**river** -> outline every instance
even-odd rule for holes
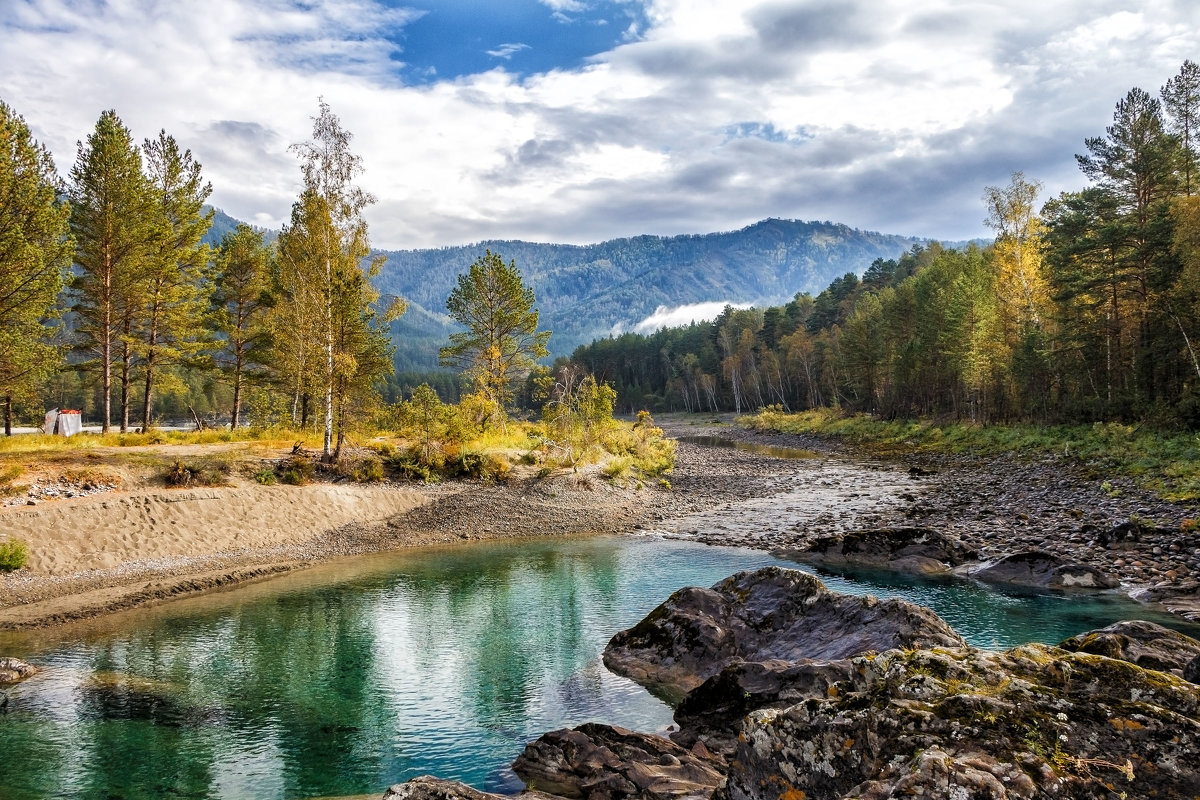
[[[521,785],[506,767],[528,741],[545,731],[596,719],[642,730],[660,730],[671,722],[671,709],[632,683],[607,672],[598,657],[612,634],[635,623],[677,587],[712,584],[735,571],[784,563],[764,552],[643,536],[475,544],[349,559],[261,583],[46,631],[0,634],[0,650],[42,666],[40,675],[9,689],[0,727],[0,797],[16,800],[61,796],[77,798],[256,798],[261,800],[378,794],[388,785],[426,772],[490,790],[515,790]],[[996,593],[968,582],[919,580],[884,574],[824,576],[831,587],[850,592],[905,597],[934,608],[975,645],[1001,648],[1027,641],[1048,642],[1131,615],[1155,617],[1119,595],[1081,598]]]

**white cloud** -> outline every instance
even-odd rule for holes
[[[318,96],[324,96],[349,130],[367,169],[361,182],[381,200],[369,213],[375,243],[392,248],[435,246],[497,237],[582,242],[624,235],[731,230],[766,216],[832,219],[868,229],[961,239],[983,233],[980,192],[1018,168],[1045,181],[1050,192],[1083,184],[1072,159],[1084,136],[1101,134],[1116,101],[1134,84],[1157,90],[1196,49],[1200,5],[1151,0],[1131,10],[1122,2],[995,0],[963,5],[952,0],[837,0],[646,0],[647,27],[637,37],[574,68],[520,78],[502,69],[415,87],[403,82],[402,30],[417,14],[370,0],[208,0],[204,4],[145,0],[76,3],[65,0],[18,0],[0,5],[0,62],[5,65],[4,97],[52,150],[64,175],[102,109],[115,108],[139,139],[164,128],[194,150],[214,186],[213,202],[240,218],[275,226],[285,219],[299,186],[299,170],[286,145],[307,139]],[[579,13],[581,0],[542,0],[555,13]],[[503,60],[521,45],[509,43],[490,52]]]
[[[490,56],[507,60],[514,54],[523,50],[530,49],[530,45],[522,43],[504,43],[494,49],[485,51]]]
[[[632,331],[639,333],[652,333],[664,327],[675,327],[687,325],[693,322],[710,321],[718,317],[727,306],[739,309],[748,308],[749,304],[732,304],[725,301],[713,301],[672,307],[658,306],[655,312],[634,325]]]

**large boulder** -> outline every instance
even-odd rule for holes
[[[22,680],[31,676],[37,672],[37,668],[30,664],[21,660],[11,657],[0,657],[0,684],[13,683]]]
[[[1074,589],[1097,590],[1116,588],[1120,585],[1116,578],[1093,566],[1068,562],[1052,554],[1039,551],[1030,551],[1007,556],[972,573],[972,577],[985,582],[1010,584],[1029,587],[1062,590]]]
[[[627,797],[647,800],[674,800],[684,798],[708,798],[722,779],[724,763],[699,747],[692,752],[662,737],[600,724],[586,724],[575,728],[549,732],[528,745],[512,766],[517,775],[529,785],[564,797],[585,800],[622,800]],[[454,800],[449,798],[433,798],[430,800]]]
[[[687,588],[678,591],[635,626],[614,636],[604,651],[604,663],[616,673],[629,677],[674,702],[734,661],[836,659],[894,648],[934,647],[966,647],[965,642],[932,611],[903,600],[848,596],[829,591],[816,577],[794,570],[771,567],[736,574],[707,589]]]
[[[1109,658],[1034,645],[999,653],[974,650],[895,651],[852,659],[848,679],[835,684],[836,691],[817,694],[784,709],[769,708],[749,712],[729,766],[727,784],[713,795],[716,800],[749,800],[928,797],[986,800],[1005,798],[1076,798],[1083,800],[1118,797],[1194,799],[1200,791],[1200,690],[1179,678]]]
[[[932,529],[910,527],[868,530],[818,538],[805,549],[797,551],[786,551],[781,555],[808,563],[832,566],[852,566],[883,568],[926,574],[947,573],[951,568],[976,559],[977,553],[953,538]]]
[[[1129,662],[1144,668],[1170,672],[1184,677],[1184,670],[1190,662],[1200,656],[1200,641],[1152,622],[1137,620],[1133,621],[1120,621],[1106,627],[1068,638],[1058,645],[1061,649],[1104,656]]]

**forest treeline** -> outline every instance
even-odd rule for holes
[[[302,189],[287,223],[274,241],[244,224],[224,234],[214,248],[203,241],[215,214],[204,205],[212,189],[192,155],[164,131],[139,145],[114,111],[103,112],[63,180],[46,149],[34,140],[22,116],[0,102],[0,392],[6,433],[10,433],[15,413],[36,420],[46,407],[75,407],[108,429],[149,428],[160,415],[220,413],[235,428],[249,416],[258,427],[285,421],[298,428],[324,423],[324,455],[337,457],[349,422],[378,402],[379,382],[392,371],[392,348],[386,325],[405,309],[398,297],[381,298],[372,285],[381,260],[372,258],[363,210],[375,200],[354,183],[363,166],[349,148],[350,134],[322,100],[310,140],[292,146],[301,167]]]
[[[996,233],[993,245],[955,250],[936,245],[916,246],[898,259],[876,259],[860,277],[849,272],[816,296],[801,293],[783,307],[726,310],[714,322],[608,338],[577,348],[571,359],[615,387],[622,407],[702,411],[744,411],[774,405],[793,410],[832,406],[893,417],[932,415],[979,421],[1050,421],[1147,420],[1200,428],[1200,179],[1196,150],[1200,113],[1200,67],[1188,60],[1156,95],[1135,88],[1120,100],[1104,135],[1087,139],[1077,162],[1089,185],[1042,201],[1039,183],[1015,172],[1008,186],[986,188],[982,197],[987,223]]]

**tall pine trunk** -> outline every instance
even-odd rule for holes
[[[244,360],[243,345],[239,343],[235,349],[235,355],[234,374],[232,407],[231,420],[231,430],[236,431],[240,423],[241,394],[242,384],[242,373]]]
[[[124,338],[122,345],[121,394],[121,412],[120,433],[127,433],[129,428],[131,384],[132,379],[131,372],[132,355],[129,340],[131,329],[130,321],[126,319],[123,330]]]
[[[12,399],[11,395],[5,395],[4,400],[4,424],[5,436],[12,436]]]

